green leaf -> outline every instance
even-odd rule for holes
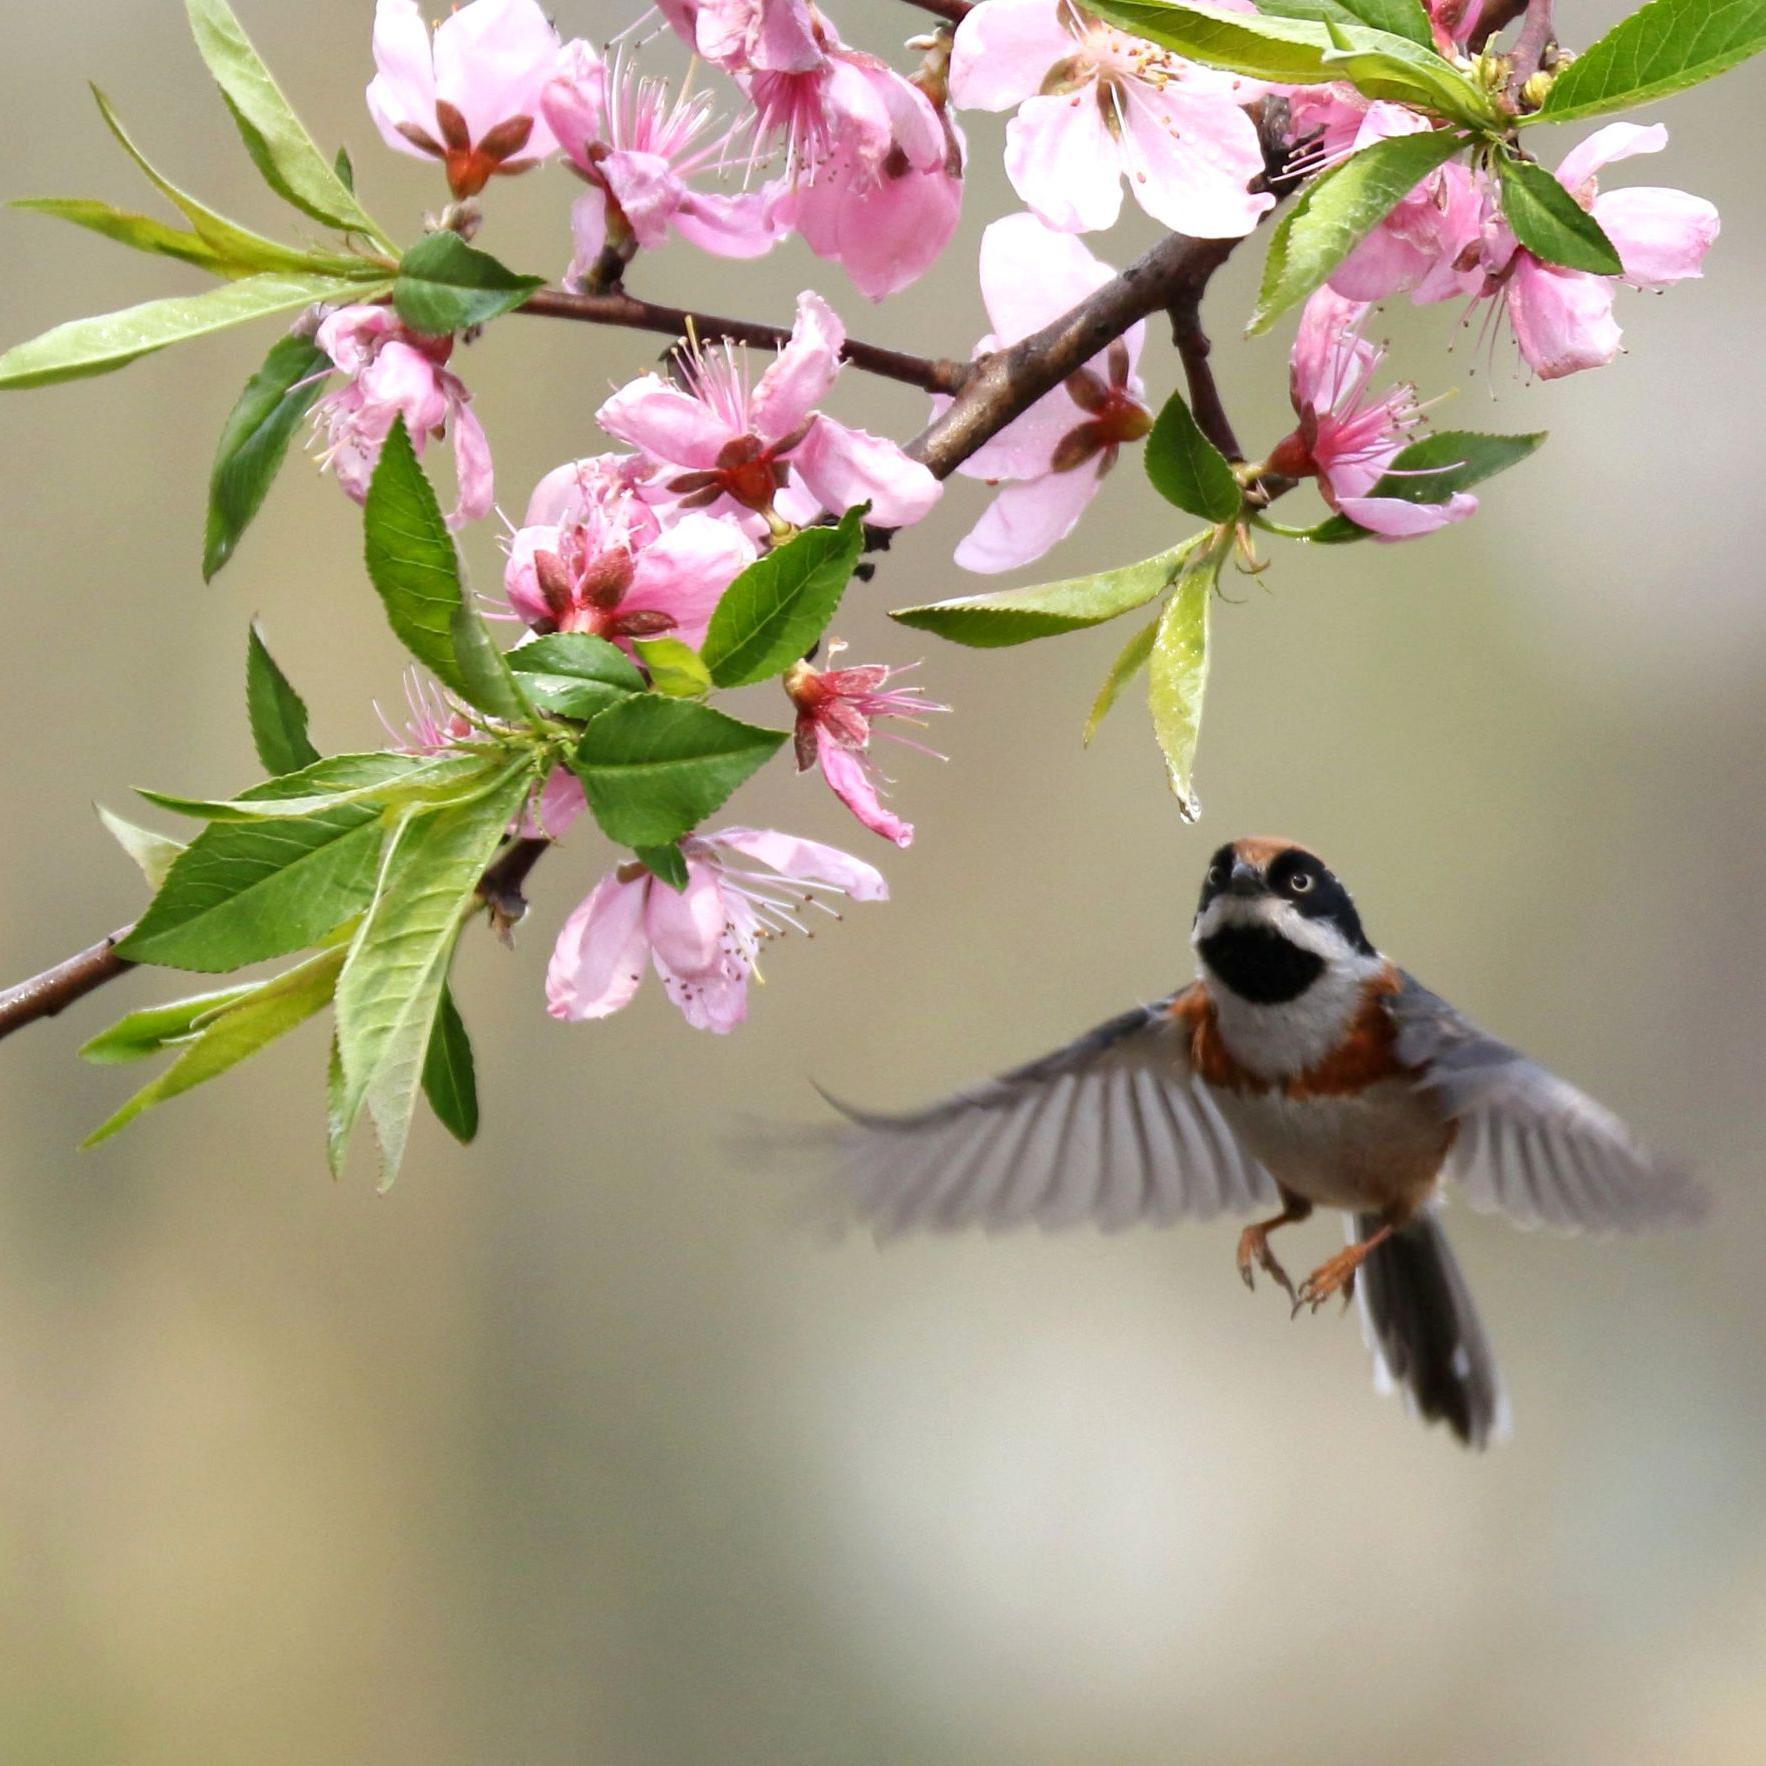
[[[956,642],[979,648],[1002,647],[1087,628],[1148,603],[1170,585],[1188,554],[1204,536],[1197,535],[1149,559],[1089,576],[1018,590],[998,591],[891,611],[890,617],[913,628],[926,630]]]
[[[319,150],[251,44],[226,0],[186,0],[188,16],[200,54],[223,94],[252,159],[271,188],[299,210],[326,224],[388,243],[337,172]]]
[[[1496,158],[1503,212],[1519,244],[1544,261],[1600,275],[1620,276],[1623,267],[1619,254],[1594,216],[1585,210],[1552,174],[1535,164],[1500,153]]]
[[[0,389],[24,388],[109,372],[163,347],[325,300],[368,300],[378,291],[373,287],[323,274],[265,274],[254,275],[193,295],[156,300],[113,313],[66,322],[0,355]]]
[[[664,636],[651,639],[634,639],[634,648],[650,676],[651,687],[656,692],[672,698],[701,698],[711,689],[712,679],[702,655],[680,640]]]
[[[273,777],[293,773],[317,763],[321,757],[309,739],[307,707],[268,651],[260,625],[254,620],[249,628],[246,684],[248,716],[253,740],[260,761]]]
[[[1186,571],[1162,612],[1148,657],[1148,703],[1170,786],[1184,821],[1196,820],[1201,807],[1192,785],[1207,674],[1210,605],[1222,557],[1212,551]]]
[[[1218,524],[1236,519],[1243,504],[1243,493],[1227,459],[1201,431],[1181,394],[1173,391],[1148,436],[1144,463],[1149,480],[1164,499],[1189,513]]]
[[[422,1077],[423,1090],[438,1119],[455,1139],[467,1145],[475,1138],[480,1120],[472,1046],[450,988],[444,983],[425,1058]]]
[[[812,649],[834,615],[863,548],[863,520],[868,504],[846,511],[837,525],[808,528],[746,568],[726,590],[713,614],[702,650],[712,680],[721,687],[744,685],[779,674]]]
[[[229,273],[222,260],[194,233],[171,226],[155,218],[120,209],[102,201],[82,198],[28,198],[11,200],[6,207],[57,217],[143,252],[181,260],[218,276]]]
[[[399,804],[447,800],[476,792],[499,763],[494,753],[445,749],[429,755],[393,752],[335,755],[322,758],[297,771],[265,781],[230,799],[202,800],[140,788],[143,798],[175,813],[218,822],[250,822],[302,818],[348,805],[370,805],[381,808]]]
[[[379,807],[351,804],[296,821],[225,822],[211,825],[178,857],[146,912],[117,949],[128,959],[209,973],[223,972],[314,945],[369,905],[385,830]]]
[[[337,987],[336,1014],[343,1082],[339,1116],[344,1136],[366,1106],[381,1146],[385,1172],[382,1188],[390,1184],[402,1160],[455,943],[482,876],[528,789],[527,768],[513,765],[474,799],[403,814],[388,846],[371,907],[353,941]]]
[[[1235,13],[1181,0],[1087,0],[1087,10],[1133,33],[1205,65],[1280,83],[1312,84],[1346,79],[1368,97],[1395,100],[1488,130],[1502,123],[1488,96],[1429,46],[1408,36],[1342,20],[1346,6],[1290,17]]]
[[[745,724],[696,701],[635,694],[588,722],[571,764],[583,783],[588,802],[605,834],[617,843],[637,847],[662,847],[691,832],[786,741],[786,733]]]
[[[1560,122],[1590,118],[1662,98],[1713,77],[1766,48],[1766,0],[1653,0],[1600,38],[1557,77],[1539,114],[1520,121]]]
[[[235,276],[264,271],[295,273],[314,271],[348,277],[362,276],[384,281],[385,269],[338,252],[315,252],[287,246],[231,221],[168,179],[147,158],[128,133],[105,93],[94,84],[91,89],[105,124],[133,162],[153,186],[184,214],[199,238],[216,255],[220,273]]]
[[[185,844],[130,822],[101,805],[94,805],[101,823],[139,868],[150,886],[156,890],[162,886],[174,861],[186,848]]]
[[[353,162],[346,146],[340,146],[333,160],[333,169],[340,182],[354,195],[356,186]]]
[[[404,253],[394,285],[393,300],[400,317],[416,331],[444,335],[487,322],[515,308],[544,283],[543,278],[515,274],[489,254],[470,247],[456,232],[445,230],[428,235]]]
[[[1414,187],[1466,146],[1465,138],[1446,130],[1389,137],[1368,145],[1308,184],[1278,224],[1270,240],[1258,303],[1246,328],[1251,335],[1267,330],[1276,318],[1321,286],[1357,245]]]
[[[678,845],[670,844],[665,846],[636,848],[635,855],[651,873],[677,892],[684,890],[689,879],[686,860]]]
[[[286,454],[292,436],[321,392],[332,362],[313,342],[298,336],[284,336],[273,345],[263,365],[248,380],[223,427],[210,477],[203,560],[203,580],[210,581],[230,558],[242,534],[257,513]]]
[[[1462,431],[1441,431],[1411,444],[1395,456],[1385,474],[1367,494],[1371,496],[1395,498],[1414,503],[1439,503],[1509,468],[1533,453],[1546,440],[1546,432],[1515,435],[1501,435]],[[1368,531],[1341,515],[1334,515],[1304,535],[1314,543],[1342,543],[1367,538]]]
[[[371,479],[364,510],[366,565],[396,636],[444,684],[493,717],[524,718],[528,708],[507,661],[495,647],[464,587],[458,552],[433,491],[416,456],[401,416],[395,420]]]
[[[88,1042],[78,1051],[80,1058],[96,1064],[120,1064],[159,1053],[194,1036],[216,1014],[256,991],[260,983],[252,982],[199,995],[183,1000],[132,1012]]]
[[[1129,639],[1115,660],[1093,704],[1084,727],[1082,738],[1083,745],[1089,746],[1123,688],[1147,665],[1161,621],[1157,616]]]
[[[209,1017],[170,1068],[137,1094],[81,1144],[88,1148],[110,1137],[145,1110],[219,1075],[316,1013],[330,1000],[345,955],[342,948],[322,952],[278,976],[245,990],[235,1003]]]
[[[561,716],[580,719],[593,717],[630,693],[643,691],[646,682],[634,663],[617,646],[603,638],[585,633],[559,633],[540,637],[505,653],[532,701]]]
[[[1409,40],[1433,51],[1434,45],[1428,14],[1420,0],[1260,0],[1260,11],[1271,16],[1335,21],[1340,24],[1365,25]]]

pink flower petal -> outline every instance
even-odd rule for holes
[[[646,877],[623,884],[610,872],[569,916],[559,934],[549,966],[546,987],[549,1013],[572,1022],[606,1017],[626,1006],[637,991],[649,945],[643,924],[646,895],[653,885]]]
[[[1668,144],[1668,130],[1661,124],[1646,126],[1617,121],[1601,128],[1571,149],[1559,164],[1556,175],[1561,183],[1574,194],[1579,194],[1605,166],[1625,158],[1662,151]]]
[[[523,837],[556,840],[561,838],[586,808],[586,798],[580,780],[567,767],[554,767],[548,778],[537,802],[524,811],[519,830]]]
[[[1508,311],[1522,356],[1542,379],[1552,379],[1611,362],[1620,350],[1621,330],[1612,317],[1615,283],[1612,279],[1544,265],[1527,253],[1519,253],[1506,290]]]
[[[1019,197],[1051,227],[1062,232],[1096,231],[1114,226],[1121,209],[1121,156],[1098,107],[1095,87],[1088,85],[1075,93],[1033,96],[1024,101],[1007,128],[1006,170]]]
[[[570,282],[579,283],[592,273],[600,258],[608,237],[608,209],[606,191],[598,185],[590,184],[573,199],[570,212],[573,252],[566,274]]]
[[[985,0],[967,13],[958,26],[951,55],[950,84],[952,101],[960,108],[999,111],[1013,108],[1039,91],[1050,68],[1073,53],[1075,41],[1062,24],[1057,0]]]
[[[1168,227],[1201,238],[1234,238],[1248,234],[1274,203],[1273,195],[1251,193],[1246,186],[1265,169],[1256,127],[1238,104],[1224,98],[1190,98],[1176,85],[1160,90],[1140,83],[1127,88],[1121,153],[1131,192],[1146,213]]]
[[[761,863],[787,877],[833,885],[856,901],[887,901],[888,885],[880,870],[832,846],[773,831],[734,826],[703,837],[707,844],[729,848]]]
[[[738,193],[690,192],[672,219],[676,230],[689,244],[714,256],[742,261],[768,254],[784,235],[776,223],[778,193],[776,185],[759,190]]]
[[[871,503],[870,519],[881,526],[902,527],[921,519],[937,501],[943,486],[923,464],[908,457],[895,442],[850,428],[822,415],[815,421],[802,445],[789,458],[806,486],[828,511],[838,513],[867,500]]]
[[[386,144],[396,150],[418,158],[430,157],[399,131],[399,123],[411,124],[433,138],[438,134],[435,113],[436,90],[429,29],[415,0],[377,0],[372,44],[377,73],[367,89],[367,107]]]
[[[819,729],[817,746],[822,772],[830,788],[864,826],[904,849],[913,842],[913,826],[896,816],[883,805],[868,770],[858,754],[830,739],[824,729]]]
[[[660,883],[651,886],[646,909],[646,929],[659,966],[674,975],[690,979],[705,976],[717,968],[727,917],[722,888],[715,867],[689,860],[687,886],[680,892]]]
[[[1397,498],[1360,497],[1350,496],[1334,498],[1338,511],[1383,539],[1406,539],[1437,531],[1444,526],[1464,520],[1476,512],[1479,501],[1468,493],[1453,493],[1446,504],[1416,504]]]
[[[731,522],[697,511],[690,511],[639,553],[631,585],[621,605],[633,611],[653,609],[671,614],[677,627],[669,634],[697,649],[703,642],[711,614],[730,583],[758,555],[752,542]]]
[[[985,575],[1010,570],[1040,557],[1072,531],[1102,483],[1095,461],[1070,470],[1004,486],[954,552],[954,561],[964,569]]]
[[[542,112],[540,96],[554,69],[561,48],[557,34],[536,0],[470,0],[442,20],[432,38],[437,91],[461,111],[474,143],[504,121],[525,114],[534,125],[519,157],[529,160],[546,156],[558,146]]]
[[[1624,268],[1624,280],[1640,288],[1658,290],[1680,280],[1701,277],[1703,261],[1720,230],[1719,212],[1709,201],[1675,189],[1632,187],[1600,194],[1595,200],[1592,212],[1618,251]]]
[[[730,428],[701,402],[655,373],[642,376],[616,391],[597,411],[597,420],[610,434],[660,461],[677,468],[704,470],[713,467],[721,450],[732,438]]]
[[[550,131],[575,166],[584,171],[589,167],[589,149],[596,144],[602,132],[607,86],[606,62],[585,42],[577,38],[563,46],[552,75],[540,93],[541,112]]]
[[[796,314],[789,342],[766,369],[754,391],[749,411],[754,433],[769,443],[785,438],[805,421],[835,381],[840,367],[839,353],[845,341],[844,326],[823,298],[810,289],[798,296]]]
[[[999,345],[1013,344],[1053,321],[1112,279],[1113,271],[1072,234],[1051,229],[1035,213],[1016,213],[993,221],[983,232],[979,255],[979,277],[983,300]]]
[[[495,505],[492,456],[485,432],[470,405],[461,401],[454,403],[452,417],[452,436],[459,495],[456,507],[447,518],[448,525],[456,530],[467,522],[484,519]]]

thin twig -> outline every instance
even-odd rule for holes
[[[116,947],[132,928],[123,927],[99,943],[0,993],[0,1039],[25,1025],[54,1015],[135,965],[117,954]]]
[[[619,290],[597,293],[576,293],[550,288],[537,291],[517,310],[524,313],[655,332],[683,339],[690,329],[703,340],[727,340],[764,348],[782,348],[790,340],[789,330],[777,326],[701,313],[643,300]],[[952,394],[960,389],[969,375],[969,364],[920,356],[848,339],[840,352],[843,360],[859,370],[912,385],[931,393]]]
[[[1245,457],[1226,412],[1210,363],[1212,344],[1201,321],[1202,288],[1188,284],[1168,305],[1174,343],[1184,368],[1192,415],[1204,436],[1231,461],[1240,461]]]

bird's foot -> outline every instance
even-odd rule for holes
[[[1237,1250],[1238,1270],[1248,1289],[1255,1290],[1254,1267],[1261,1267],[1283,1290],[1297,1307],[1300,1301],[1291,1279],[1269,1246],[1270,1225],[1251,1225],[1242,1231]]]
[[[1390,1235],[1392,1229],[1388,1225],[1369,1238],[1349,1246],[1323,1263],[1303,1281],[1294,1297],[1294,1312],[1296,1316],[1303,1306],[1315,1313],[1334,1295],[1341,1293],[1346,1309],[1354,1294],[1357,1273],[1372,1251]]]

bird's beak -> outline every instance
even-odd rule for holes
[[[1241,859],[1234,862],[1228,884],[1228,893],[1239,898],[1253,898],[1266,892],[1262,873],[1253,865]]]

